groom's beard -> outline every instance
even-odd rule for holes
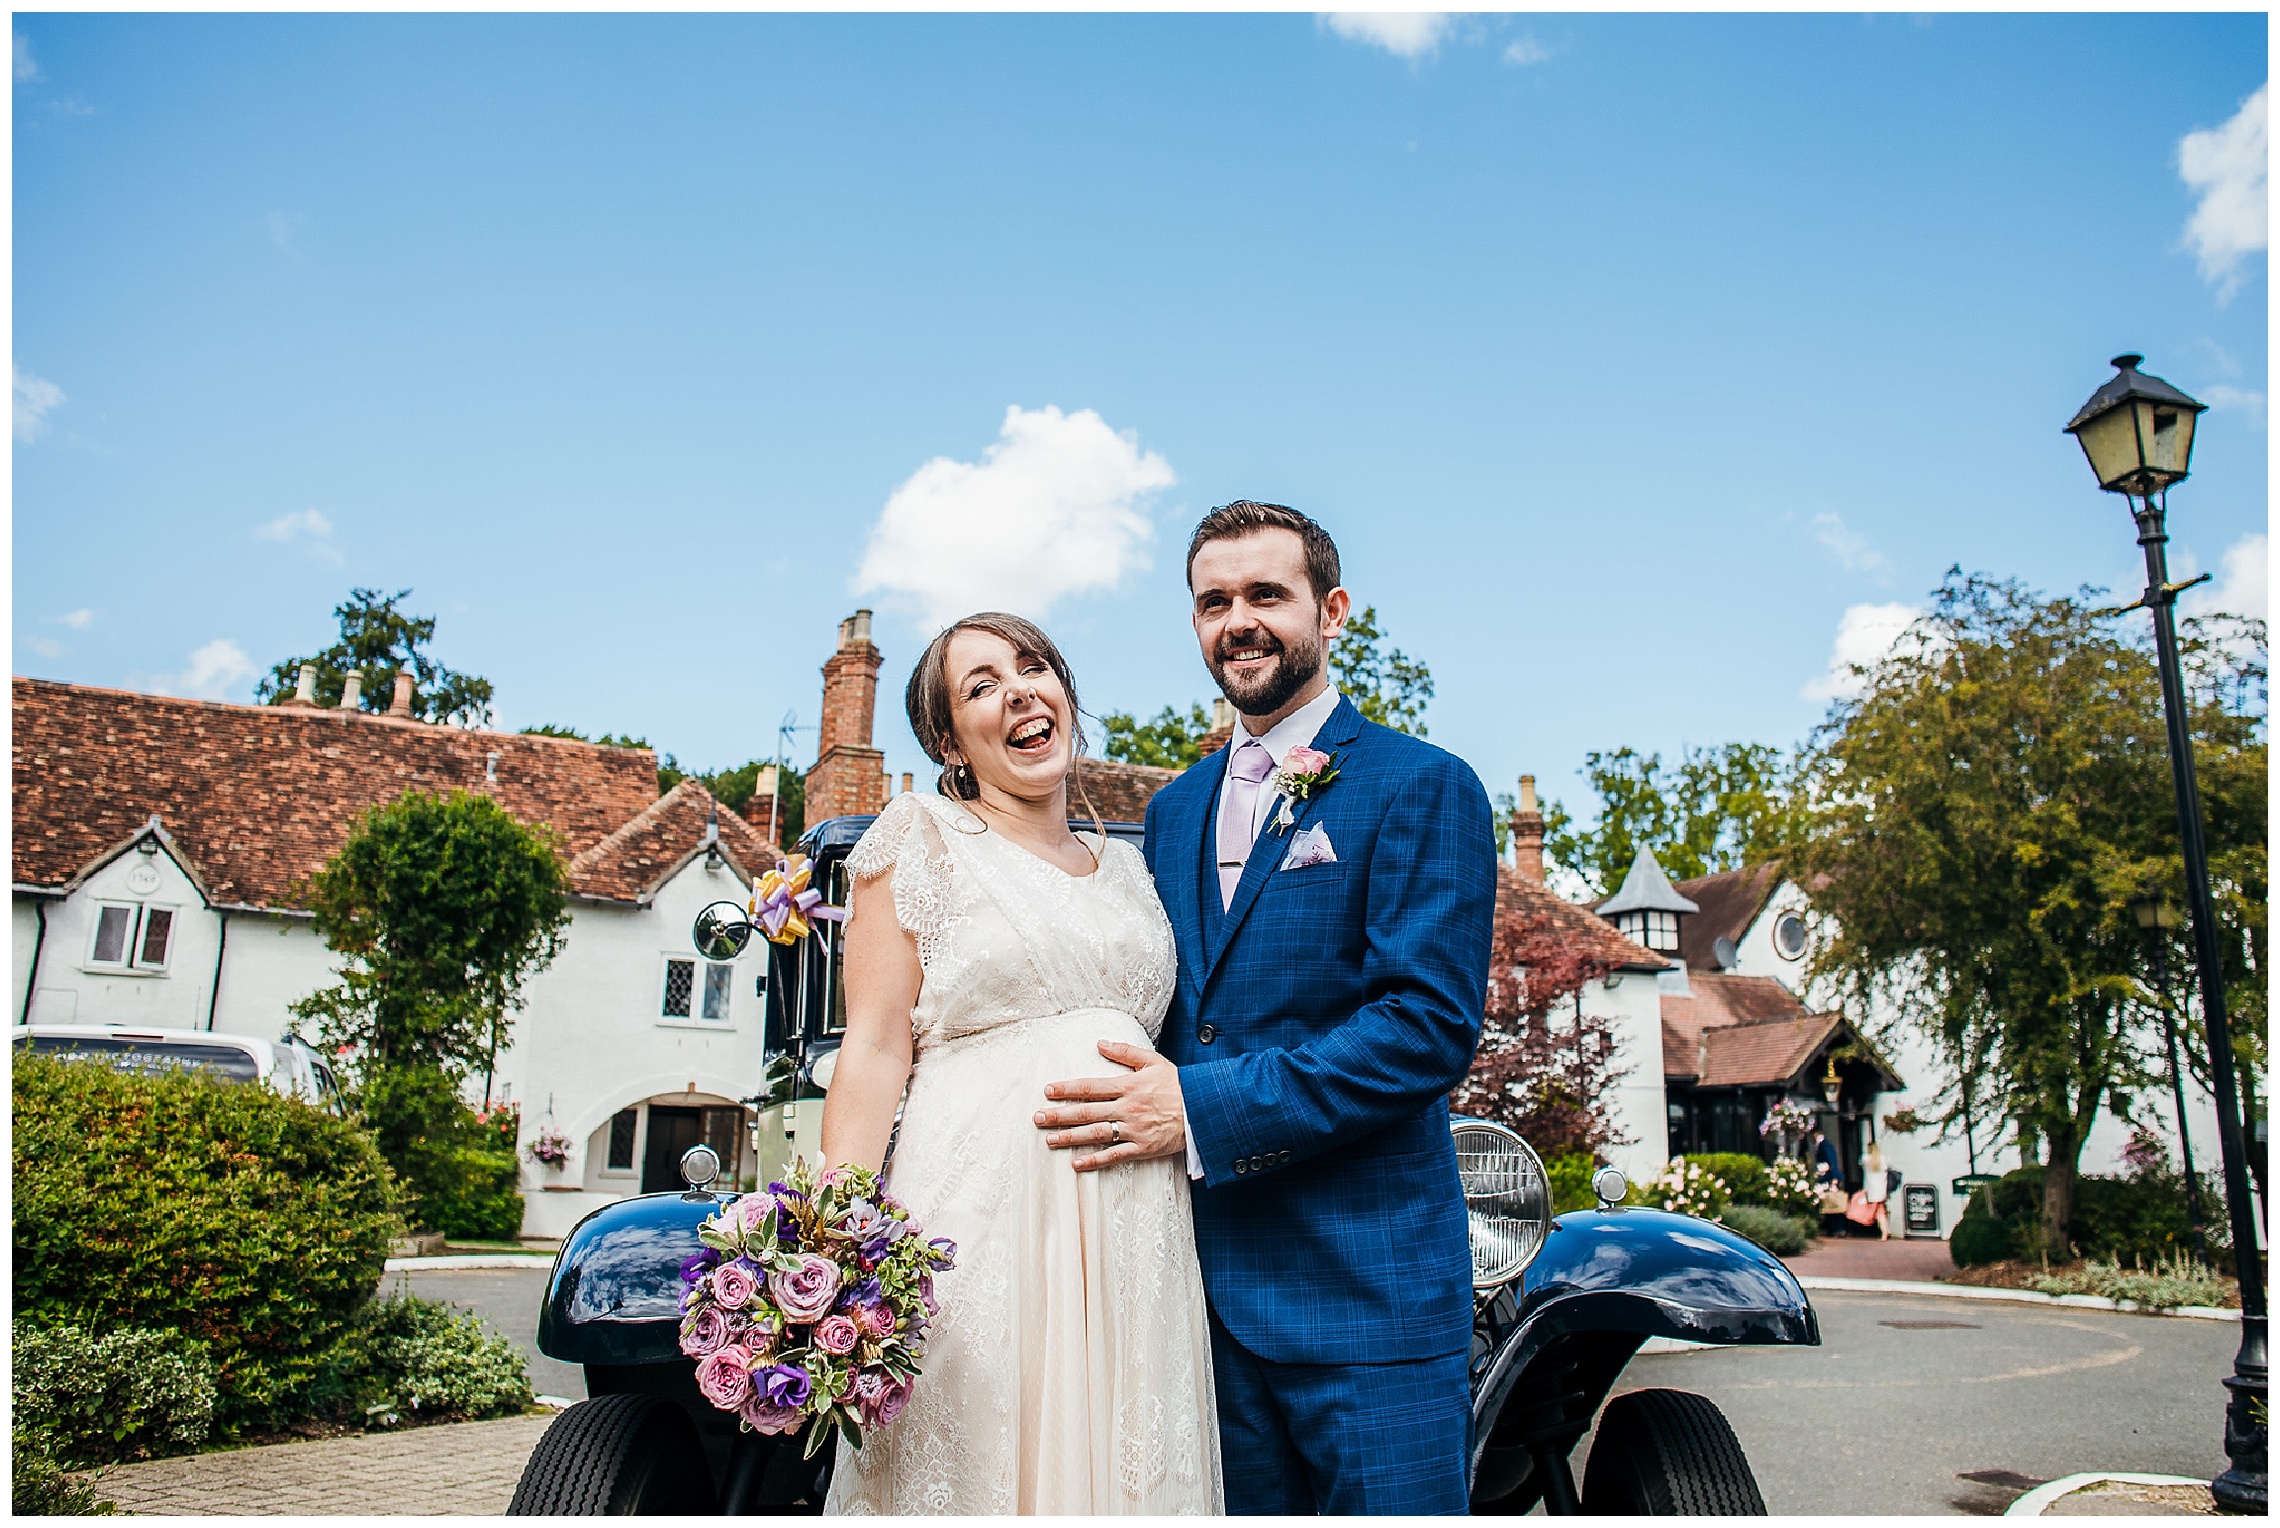
[[[1271,715],[1295,696],[1323,670],[1324,647],[1318,638],[1296,648],[1285,645],[1270,635],[1262,632],[1258,637],[1240,643],[1222,642],[1209,661],[1209,668],[1220,690],[1241,714],[1248,716]],[[1250,675],[1231,675],[1225,667],[1224,649],[1264,645],[1279,657],[1268,671]]]

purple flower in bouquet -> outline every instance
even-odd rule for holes
[[[684,1259],[680,1266],[680,1279],[685,1286],[694,1286],[706,1272],[718,1265],[721,1260],[721,1252],[708,1248],[699,1251]]]
[[[932,1274],[928,1273],[920,1277],[919,1292],[921,1302],[930,1317],[939,1313],[939,1306],[935,1295]]]
[[[929,1240],[927,1244],[930,1251],[929,1261],[932,1268],[939,1270],[949,1270],[955,1267],[956,1244],[951,1239],[938,1237]]]
[[[720,1348],[701,1359],[697,1365],[696,1380],[699,1390],[714,1407],[725,1410],[737,1409],[752,1392],[751,1354],[744,1348],[732,1344]]]
[[[892,1380],[879,1370],[866,1370],[857,1377],[857,1397],[859,1409],[866,1424],[872,1427],[882,1427],[894,1421],[907,1406],[913,1387],[908,1380]],[[866,1378],[878,1381],[874,1394],[867,1398],[864,1394]]]
[[[826,1353],[839,1356],[852,1352],[860,1340],[862,1332],[856,1322],[845,1315],[831,1313],[816,1323],[812,1335],[814,1345]]]
[[[711,1281],[712,1276],[709,1271],[701,1274],[682,1292],[680,1308],[684,1314],[710,1300],[712,1291]]]
[[[841,1230],[857,1246],[865,1257],[875,1260],[884,1254],[894,1241],[907,1233],[906,1226],[867,1201],[857,1200],[848,1209]]]
[[[728,1345],[737,1334],[731,1328],[731,1319],[716,1306],[705,1305],[684,1323],[680,1338],[681,1351],[687,1356],[703,1358]]]
[[[763,1434],[784,1434],[796,1430],[802,1421],[802,1412],[796,1407],[777,1406],[766,1402],[756,1390],[738,1407],[738,1415],[757,1432]]]
[[[743,1309],[759,1290],[761,1281],[757,1266],[741,1258],[718,1267],[712,1274],[712,1298],[725,1310],[734,1311]]]
[[[816,1321],[830,1311],[839,1288],[841,1275],[838,1265],[830,1259],[816,1254],[799,1254],[797,1267],[768,1275],[769,1292],[776,1305],[790,1322],[804,1324]]]
[[[774,1364],[752,1371],[750,1381],[755,1397],[768,1405],[790,1409],[796,1411],[806,1404],[812,1393],[812,1382],[805,1369],[789,1364]]]

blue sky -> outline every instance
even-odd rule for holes
[[[2171,513],[2179,554],[2261,615],[2267,517],[2264,16],[1522,16],[1328,23],[1315,17],[15,17],[13,671],[246,700],[258,670],[331,639],[330,609],[352,584],[400,588],[441,621],[436,655],[499,686],[498,723],[634,732],[702,767],[768,754],[787,709],[811,726],[837,620],[871,604],[887,661],[878,737],[894,769],[925,769],[900,715],[900,685],[936,614],[995,601],[1042,616],[1068,649],[1090,710],[1151,710],[1211,693],[1186,623],[1181,561],[1194,518],[1234,496],[1296,503],[1339,537],[1350,587],[1438,680],[1430,731],[1502,791],[1524,770],[1576,806],[1587,749],[1799,739],[1822,715],[1839,638],[1861,653],[1953,563],[2056,589],[2136,578],[2129,523],[2058,429],[2125,350],[2214,407]]]

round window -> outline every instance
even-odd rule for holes
[[[1781,915],[1773,931],[1773,939],[1777,952],[1782,958],[1793,961],[1802,958],[1808,948],[1809,934],[1805,920],[1799,914],[1792,912]]]

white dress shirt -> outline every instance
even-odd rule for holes
[[[1323,692],[1274,725],[1266,733],[1253,740],[1246,717],[1228,746],[1231,766],[1235,749],[1253,744],[1264,745],[1277,768],[1291,748],[1310,747],[1340,701],[1341,693],[1333,686],[1326,686]],[[1263,785],[1254,798],[1247,837],[1254,842],[1281,798]],[[1187,1168],[1190,1180],[1201,1180],[1206,1174],[1191,1132],[1186,1139]],[[1230,809],[1226,791],[1222,791],[1218,810],[1223,814]],[[1183,1131],[1187,1125],[1183,1101]],[[1213,877],[1213,889],[1217,889],[1217,877]],[[1218,843],[1216,832],[1211,842]]]

